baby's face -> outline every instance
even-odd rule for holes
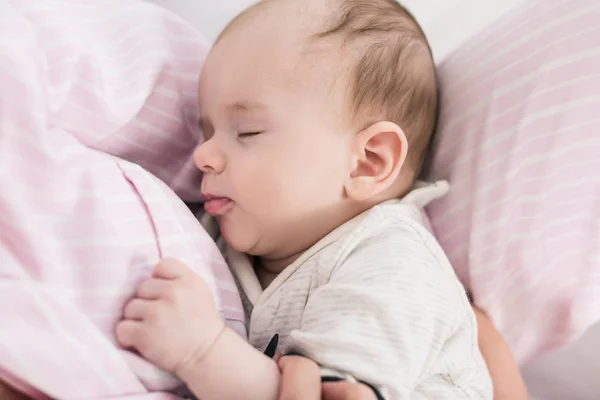
[[[276,13],[255,23],[251,21],[225,35],[211,51],[202,73],[199,91],[201,125],[207,140],[196,149],[195,163],[204,173],[202,192],[209,199],[205,209],[218,218],[224,239],[236,250],[267,258],[282,259],[303,251],[331,229],[331,223],[343,200],[343,185],[350,172],[350,158],[353,136],[344,124],[345,106],[342,88],[335,84],[338,66],[335,58],[323,52],[307,51],[306,40],[310,28],[298,18],[290,18]]]

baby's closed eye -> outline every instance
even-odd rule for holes
[[[237,134],[238,139],[243,139],[259,135],[264,132],[259,131],[256,131],[252,132],[241,132]]]

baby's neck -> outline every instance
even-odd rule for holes
[[[296,261],[299,257],[313,246],[320,240],[337,228],[371,207],[378,202],[366,202],[360,203],[348,202],[344,204],[339,204],[333,209],[322,215],[318,223],[312,225],[302,233],[299,236],[305,239],[295,241],[302,244],[297,247],[292,247],[294,250],[290,252],[283,252],[269,256],[265,255],[255,258],[253,263],[255,271],[263,289],[270,285],[273,280],[284,270]],[[299,228],[295,232],[302,232]]]
[[[263,257],[255,257],[253,263],[256,274],[263,289],[269,286],[274,279],[286,268],[299,258],[304,251],[288,256],[284,258],[275,259],[271,259]]]

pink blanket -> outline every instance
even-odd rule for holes
[[[197,178],[189,157],[200,136],[195,127],[195,84],[208,46],[181,21],[162,10],[139,1],[88,0],[84,1],[17,0],[0,3],[0,377],[38,398],[83,399],[166,399],[176,397],[164,391],[180,385],[175,379],[114,345],[113,328],[120,318],[123,305],[160,257],[173,256],[187,263],[212,285],[221,313],[231,326],[244,335],[244,316],[233,280],[215,245],[171,188],[187,200],[197,200]],[[137,164],[157,175],[160,181]]]

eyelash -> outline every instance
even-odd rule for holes
[[[263,132],[247,132],[243,133],[238,133],[237,137],[238,137],[239,140],[251,137],[256,136],[262,133]]]

